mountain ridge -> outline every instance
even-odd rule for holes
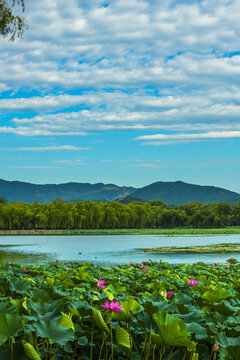
[[[100,182],[95,184],[72,182],[56,184],[35,184],[26,182],[22,182],[17,180],[11,181],[0,179],[0,195],[4,197],[9,201],[22,201],[31,203],[35,200],[40,203],[49,202],[59,198],[65,201],[76,201],[76,199],[98,201],[112,201],[119,200],[122,196],[122,187],[111,183],[105,184]],[[178,205],[191,202],[200,202],[204,203],[221,202],[225,201],[230,202],[235,202],[240,201],[240,194],[226,189],[213,186],[191,184],[180,181],[168,182],[158,181],[140,188],[129,187],[125,186],[127,200],[129,195],[129,197],[145,201],[157,200],[158,199],[163,200],[166,204]]]

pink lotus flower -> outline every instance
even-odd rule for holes
[[[139,265],[143,267],[146,266],[142,263]]]
[[[104,305],[102,305],[103,308],[113,311],[117,312],[121,312],[122,310],[120,309],[124,307],[120,305],[119,306],[119,301],[115,302],[113,301],[110,303],[109,304],[106,300]]]
[[[60,260],[56,260],[57,264],[59,261]]]
[[[9,268],[12,268],[12,266],[9,266]]]
[[[71,267],[69,266],[71,265],[66,265],[67,268]]]
[[[151,263],[148,261],[145,263],[148,265]]]
[[[97,287],[100,288],[105,289],[106,288],[105,284],[106,284],[105,280],[102,280],[100,279],[97,284]]]
[[[229,268],[230,267],[226,267],[227,271]]]
[[[232,258],[231,258],[227,260],[229,263],[232,262]]]
[[[167,296],[173,296],[175,294],[171,291],[169,291],[168,293],[167,291]]]
[[[142,270],[143,273],[147,273],[149,271],[145,270]]]
[[[197,282],[194,278],[193,280],[189,280],[188,283],[188,284],[193,285],[193,286],[198,284],[198,280]]]
[[[128,262],[128,265],[131,265],[131,262]]]
[[[24,268],[22,271],[23,274],[26,274],[27,272]]]
[[[216,266],[219,264],[215,263],[213,264]]]

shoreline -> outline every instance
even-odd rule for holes
[[[0,236],[13,236],[20,235],[18,236],[37,235],[41,236],[52,235],[57,235],[61,236],[68,235],[128,235],[163,235],[172,236],[183,235],[181,236],[188,235],[235,235],[240,234],[240,227],[228,227],[224,228],[211,228],[207,229],[185,228],[175,228],[161,229],[163,228],[155,229],[76,229],[72,230],[54,229],[53,230],[49,229],[19,230],[0,230]]]

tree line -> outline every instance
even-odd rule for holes
[[[226,203],[228,202],[210,204],[192,203],[176,206],[170,206],[159,200],[154,200],[146,203],[134,202],[125,205],[118,202],[96,202],[90,201],[64,202],[61,198],[51,202],[40,204],[36,201],[32,204],[21,202],[0,202],[0,229],[6,230],[37,229],[120,229],[125,228],[129,229],[142,228],[160,228],[183,227],[206,228],[232,226],[240,225],[240,202],[234,203]]]

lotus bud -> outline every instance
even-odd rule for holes
[[[216,352],[220,350],[220,346],[218,344],[214,344],[213,346],[213,350],[212,348],[213,352]]]

